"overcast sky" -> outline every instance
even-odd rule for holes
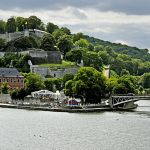
[[[41,19],[44,23],[51,22],[55,23],[60,26],[65,26],[71,29],[72,33],[81,32],[105,40],[113,42],[128,44],[128,45],[135,46],[142,48],[150,48],[150,0],[0,0],[0,19],[7,20],[11,16],[19,16],[28,17],[31,15],[35,15]]]

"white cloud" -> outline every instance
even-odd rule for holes
[[[117,42],[126,44],[130,44],[136,46],[136,45],[142,47],[150,47],[150,41],[148,37],[150,36],[150,32],[149,28],[150,24],[150,15],[128,15],[124,13],[120,13],[111,11],[103,12],[105,11],[99,11],[96,9],[88,8],[80,8],[72,7],[68,6],[70,7],[65,7],[64,9],[54,10],[41,10],[27,11],[19,9],[11,10],[0,10],[1,18],[6,20],[11,16],[19,16],[28,17],[32,15],[35,15],[41,19],[44,23],[51,22],[55,23],[60,26],[65,26],[70,27],[73,33],[76,32],[81,32],[98,37],[105,40],[109,40],[113,42]]]

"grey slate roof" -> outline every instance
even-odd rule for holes
[[[0,68],[0,77],[22,77],[16,68]]]

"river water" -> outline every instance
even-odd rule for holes
[[[0,150],[150,150],[150,101],[143,101],[138,102],[139,106],[136,110],[132,111],[125,112],[121,111],[93,113],[72,113],[35,111],[12,109],[0,108]]]

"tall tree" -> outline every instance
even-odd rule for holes
[[[27,20],[27,25],[29,29],[40,29],[40,27],[42,23],[42,22],[38,17],[34,16],[30,16]]]
[[[42,39],[40,48],[44,49],[46,51],[53,51],[57,50],[56,47],[56,42],[54,38],[51,34],[46,34],[48,35],[44,35],[44,37]]]
[[[84,48],[88,48],[89,44],[90,44],[87,40],[83,39],[81,39],[77,41],[75,43],[76,48],[77,47]]]
[[[26,80],[25,87],[27,91],[27,93],[29,93],[30,95],[31,92],[40,90],[44,88],[44,84],[42,78],[37,74],[30,73],[26,74],[26,78],[25,76]]]
[[[69,37],[71,36],[65,35],[61,37],[60,37],[58,41],[57,45],[59,49],[63,54],[65,56],[68,51],[70,51],[73,45],[72,39]]]
[[[74,80],[70,80],[66,83],[65,90],[66,91],[72,91],[74,95],[75,94],[79,96],[82,96],[86,98],[86,100],[85,102],[93,103],[97,103],[101,102],[101,99],[104,93],[105,93],[105,89],[106,79],[102,74],[103,73],[98,72],[98,71],[91,67],[81,67],[73,79]]]
[[[12,17],[8,19],[6,24],[7,32],[12,33],[12,32],[16,32],[16,24],[15,19],[16,18]]]
[[[1,89],[3,94],[8,94],[9,86],[7,82],[4,82],[2,85],[2,89]]]
[[[73,35],[73,41],[74,43],[79,40],[84,38],[84,37],[83,33],[80,32]]]
[[[46,31],[52,34],[56,29],[58,29],[60,28],[56,25],[50,22],[48,22],[46,27]]]
[[[99,51],[98,54],[102,59],[104,64],[107,65],[109,65],[111,63],[112,57],[105,51]]]
[[[17,17],[16,20],[16,24],[18,31],[23,31],[25,27],[26,19],[22,17]]]
[[[146,88],[150,88],[150,73],[144,73],[143,77],[142,75],[143,81],[143,87]]]
[[[62,27],[61,29],[65,34],[70,35],[71,35],[71,31],[66,27]]]
[[[115,94],[122,94],[135,93],[136,85],[134,77],[129,75],[125,75],[119,78],[116,86],[114,86],[113,91]]]
[[[32,48],[32,44],[29,38],[30,37],[22,37],[14,41],[14,47],[18,49],[19,50],[26,50],[28,48]]]
[[[52,34],[56,40],[57,42],[59,38],[65,35],[66,35],[66,33],[60,29],[56,29]]]
[[[66,59],[73,62],[80,63],[81,63],[82,55],[82,50],[80,49],[72,49],[72,50],[66,53]]]
[[[6,43],[5,39],[0,38],[0,50],[3,49],[6,44]]]
[[[4,34],[6,30],[6,22],[2,20],[0,20],[0,34]]]
[[[99,53],[93,52],[87,51],[89,52],[87,52],[83,54],[83,58],[84,66],[89,66],[94,68],[100,71],[102,70],[103,64],[102,58],[97,54]]]

